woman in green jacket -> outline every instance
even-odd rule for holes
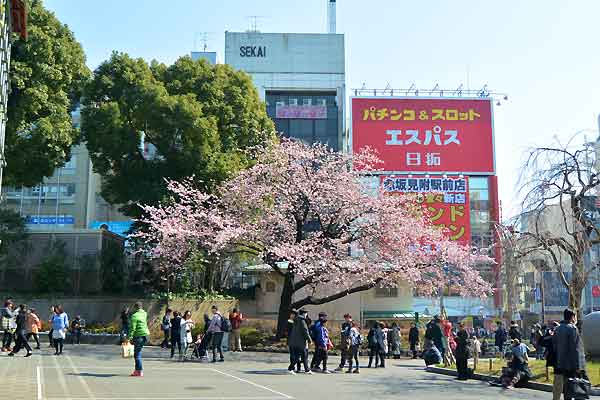
[[[146,342],[149,335],[149,332],[147,324],[147,313],[143,310],[141,302],[136,302],[134,306],[134,312],[131,316],[130,323],[129,335],[132,340],[134,347],[134,351],[135,369],[131,376],[142,377],[143,375],[142,358],[142,350]]]

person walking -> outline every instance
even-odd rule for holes
[[[327,369],[328,353],[332,346],[329,337],[329,332],[326,326],[327,322],[327,314],[323,313],[319,313],[319,319],[316,323],[314,328],[315,330],[315,346],[316,348],[314,364],[316,369],[321,363],[323,364],[321,372],[325,374],[329,374],[332,372]]]
[[[223,317],[220,313],[217,306],[213,305],[211,309],[213,316],[210,322],[207,333],[208,331],[211,336],[211,346],[213,355],[212,364],[217,362],[216,354],[218,350],[220,357],[218,362],[224,362],[224,358],[222,350],[222,342],[224,334],[223,331]]]
[[[301,371],[300,370],[301,363],[304,368],[304,372],[308,374],[313,374],[308,364],[308,347],[311,342],[311,338],[306,320],[307,311],[301,310],[294,312],[297,310],[292,310],[292,314],[296,315],[293,321],[293,324],[288,336],[288,342],[291,355],[290,364],[288,367],[288,371],[291,375]]]
[[[495,342],[495,346],[498,347],[501,357],[505,356],[504,355],[504,345],[507,339],[508,335],[506,330],[503,325],[502,321],[497,321],[497,328],[494,335]]]
[[[134,347],[134,358],[135,368],[131,375],[134,377],[143,377],[142,351],[149,335],[149,330],[147,324],[147,313],[143,309],[142,302],[136,302],[134,306],[134,311],[130,318],[129,335],[132,339]]]
[[[561,381],[557,384],[558,394],[558,398],[554,392],[554,400],[560,399],[560,392],[562,392],[565,400],[570,400],[567,393],[567,383],[569,378],[581,377],[586,374],[586,369],[585,354],[579,330],[576,325],[578,320],[576,314],[573,310],[566,308],[563,313],[564,318],[555,330],[552,340],[554,350],[556,357],[556,369],[555,380]]]
[[[35,349],[38,350],[40,349],[39,332],[40,327],[41,329],[41,322],[39,318],[36,313],[36,310],[32,308],[29,311],[27,317],[27,334],[26,338],[28,342],[31,337],[33,337],[36,343]]]
[[[0,314],[3,333],[2,347],[1,350],[3,352],[10,352],[13,339],[13,334],[11,326],[15,317],[14,309],[14,305],[10,299],[7,299],[4,304],[4,307],[0,310]]]
[[[341,356],[340,363],[336,371],[342,371],[347,361],[350,361],[351,355],[351,350],[350,333],[352,326],[352,316],[348,313],[344,315],[344,322],[341,327],[340,335],[341,337],[340,344]]]
[[[457,344],[456,351],[456,364],[458,376],[458,380],[467,380],[469,377],[468,363],[469,355],[469,336],[467,332],[463,323],[461,322],[459,325],[459,329],[456,340]]]
[[[52,336],[54,344],[55,351],[55,355],[62,355],[63,351],[64,341],[66,337],[66,333],[69,327],[69,321],[67,313],[65,313],[63,308],[60,304],[55,307],[55,313],[52,319]]]
[[[169,348],[170,345],[169,342],[171,326],[171,316],[172,312],[171,308],[167,308],[161,322],[161,329],[163,332],[164,338],[161,344],[161,348]]]
[[[71,344],[74,344],[75,341],[78,346],[80,344],[82,332],[83,327],[82,329],[83,322],[80,315],[76,315],[75,319],[71,322]]]
[[[183,358],[182,357],[182,348],[181,333],[182,319],[178,311],[173,311],[173,317],[170,321],[170,331],[171,349],[171,353],[170,358],[174,358],[175,350],[177,347],[179,359]]]
[[[392,355],[394,359],[400,359],[401,351],[401,334],[400,329],[395,321],[388,333],[388,338],[390,342],[391,346],[390,350]]]
[[[375,368],[381,367],[385,367],[384,350],[384,338],[380,322],[374,321],[370,329],[368,334],[367,339],[369,350],[369,363],[367,369],[372,367],[373,360],[375,360]]]
[[[28,342],[26,337],[27,331],[27,306],[23,304],[20,304],[16,318],[15,345],[12,351],[7,356],[13,356],[20,351],[23,347],[28,351],[25,357],[30,357],[32,354],[32,350]]]
[[[56,312],[57,305],[55,305],[50,307],[49,313],[48,322],[50,328],[48,333],[49,343],[49,347],[54,348],[55,344],[53,336],[53,326],[52,322],[54,317],[55,316],[57,311]]]
[[[360,350],[360,346],[362,342],[362,339],[358,325],[353,321],[351,323],[352,325],[350,333],[351,353],[351,357],[349,360],[349,365],[347,373],[359,373],[360,368],[358,356]],[[354,370],[352,369],[353,365],[353,360],[355,364],[354,366]]]
[[[417,359],[417,348],[419,344],[420,339],[419,338],[419,331],[417,327],[415,322],[413,322],[409,331],[409,336],[408,338],[410,346],[410,349],[412,353],[412,359]]]
[[[235,307],[229,315],[229,319],[231,324],[231,332],[229,336],[229,345],[230,351],[238,352],[242,352],[241,334],[240,333],[241,325],[243,321],[243,316],[241,312]]]

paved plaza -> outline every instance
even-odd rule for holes
[[[293,376],[285,373],[287,355],[262,353],[226,353],[226,363],[210,364],[192,362],[180,363],[168,359],[168,352],[155,347],[144,348],[144,378],[133,378],[128,376],[133,368],[133,359],[120,359],[118,346],[66,346],[64,355],[60,357],[53,356],[48,348],[29,358],[0,356],[1,399],[60,400],[231,400],[342,399],[346,400],[361,399],[460,399],[495,399],[499,397],[511,399],[550,399],[552,394],[523,389],[503,390],[478,381],[459,382],[450,377],[425,372],[422,361],[402,360],[390,360],[386,369],[362,369],[360,375],[339,373],[329,375],[317,374],[310,376],[302,374]],[[336,357],[332,357],[332,366],[340,360]]]

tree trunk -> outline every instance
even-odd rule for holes
[[[583,278],[583,266],[578,265],[574,265],[571,281],[571,284],[569,288],[569,307],[573,309],[576,312],[578,321],[582,321],[583,314],[582,313],[582,300],[583,292],[585,288],[585,282]]]
[[[279,307],[276,338],[279,339],[283,338],[287,329],[287,322],[290,314],[293,294],[294,294],[294,279],[292,274],[286,273],[284,277],[284,283]]]

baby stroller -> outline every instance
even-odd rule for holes
[[[193,343],[187,346],[183,361],[193,361],[208,362],[208,358],[207,349],[209,345],[210,340],[209,335],[198,335],[197,340]]]

